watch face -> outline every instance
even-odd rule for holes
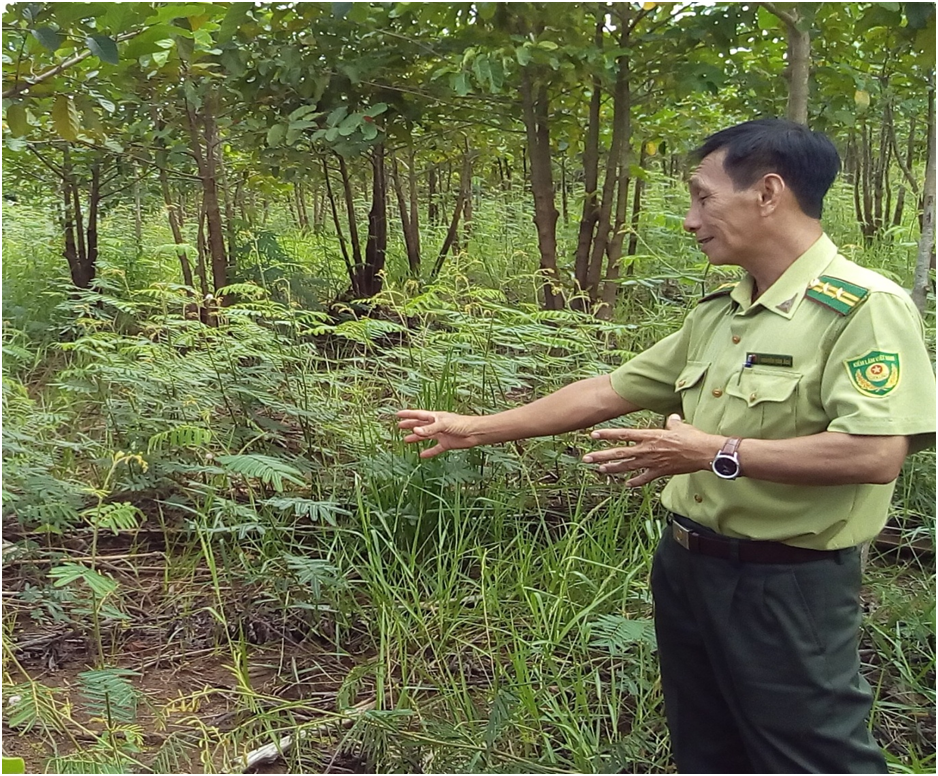
[[[717,457],[713,464],[713,470],[719,475],[725,477],[733,477],[737,475],[739,470],[739,463],[729,456],[721,456]]]

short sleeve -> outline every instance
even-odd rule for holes
[[[689,337],[688,325],[686,321],[682,329],[666,337],[613,371],[610,377],[612,387],[622,398],[643,408],[666,414],[681,410],[681,401],[675,390],[675,382],[687,361],[687,344]]]
[[[849,315],[845,325],[833,345],[822,379],[821,399],[831,421],[827,430],[860,435],[903,435],[912,437],[912,451],[934,445],[936,425],[936,385],[934,368],[925,344],[922,320],[908,295],[874,291],[868,300]]]

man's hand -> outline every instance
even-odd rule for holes
[[[709,469],[711,462],[727,438],[706,433],[689,424],[683,422],[679,415],[669,415],[664,429],[600,429],[590,433],[593,439],[635,444],[590,453],[583,457],[584,463],[600,463],[599,471],[606,474],[645,470],[625,483],[628,487],[637,487],[660,477]]]
[[[436,446],[420,451],[420,458],[430,458],[449,450],[471,448],[483,442],[471,429],[472,417],[448,412],[434,412],[423,410],[401,410],[396,414],[400,419],[398,426],[401,430],[410,430],[414,432],[404,437],[404,442],[409,443],[432,440],[437,442]]]

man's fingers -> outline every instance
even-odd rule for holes
[[[614,429],[597,429],[591,432],[591,438],[598,440],[619,441],[631,441],[638,442],[656,438],[662,433],[661,429],[643,429],[618,428]]]
[[[632,488],[641,486],[650,482],[657,478],[659,475],[647,469],[646,471],[624,482],[626,486]]]
[[[586,463],[599,463],[624,460],[625,461],[633,461],[635,458],[636,447],[626,447],[624,448],[613,448],[605,450],[595,451],[583,456],[582,460]]]
[[[627,459],[625,460],[617,461],[604,464],[598,467],[598,471],[603,474],[616,474],[633,471],[640,467],[636,466],[632,459]]]
[[[398,429],[405,430],[413,429],[419,426],[424,426],[433,421],[431,421],[412,419],[398,421]]]
[[[446,448],[439,444],[438,444],[433,447],[421,451],[419,455],[420,458],[425,459],[433,457],[437,455],[446,451]]]
[[[397,412],[397,417],[403,420],[417,420],[427,422],[427,421],[431,422],[436,420],[436,415],[434,412],[417,409],[405,409]]]
[[[668,416],[665,425],[665,429],[670,430],[675,429],[680,426],[683,422],[683,420],[679,414],[674,413]]]

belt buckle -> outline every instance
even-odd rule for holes
[[[691,531],[679,523],[675,521],[672,524],[672,535],[675,541],[686,550],[690,551],[691,547]]]

